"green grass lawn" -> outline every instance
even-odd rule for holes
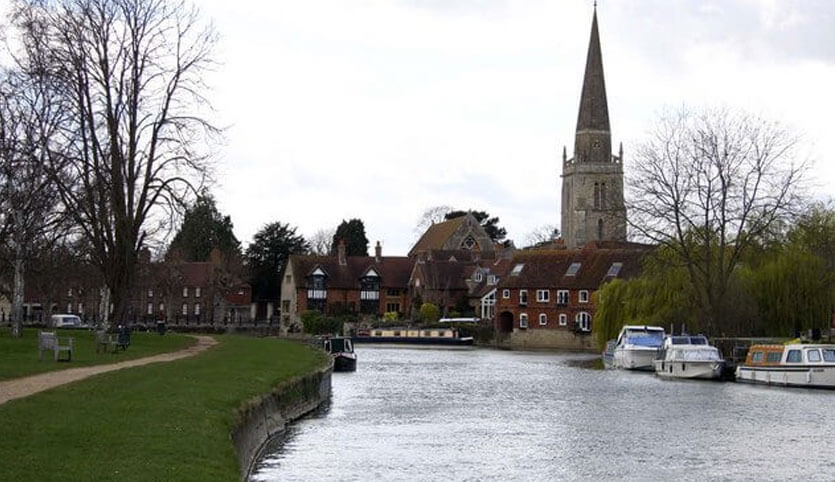
[[[95,353],[95,333],[89,330],[61,329],[48,331],[56,331],[63,345],[66,337],[74,337],[74,348],[71,362],[54,362],[53,352],[44,352],[42,361],[38,361],[38,329],[25,329],[22,337],[16,339],[11,337],[8,329],[0,329],[0,380],[8,379],[50,371],[76,367],[110,363],[179,350],[197,342],[194,338],[181,335],[167,334],[163,336],[153,333],[134,332],[131,336],[131,344],[125,352],[120,350],[116,353]],[[65,358],[67,353],[61,352],[61,358]]]
[[[230,435],[235,423],[235,409],[254,396],[266,393],[283,381],[323,366],[329,361],[325,354],[303,345],[270,338],[218,336],[219,345],[191,358],[112,372],[0,405],[0,480],[98,480],[207,481],[240,479],[238,464]]]

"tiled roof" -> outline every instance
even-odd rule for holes
[[[472,274],[475,264],[471,262],[443,261],[433,261],[419,264],[417,269],[421,271],[423,281],[425,289],[434,290],[469,290],[465,280]]]
[[[643,245],[627,244],[621,243],[622,248],[610,249],[601,249],[588,246],[582,249],[558,250],[549,251],[543,250],[526,251],[517,253],[511,262],[511,273],[503,277],[500,282],[501,288],[537,288],[588,289],[593,290],[613,277],[607,275],[613,263],[623,263],[616,278],[630,278],[640,274],[642,256],[650,249]],[[579,263],[579,268],[574,276],[566,274],[573,263]],[[518,275],[513,275],[512,270],[519,265],[524,265]]]
[[[436,223],[429,227],[410,251],[408,256],[412,256],[420,251],[436,250],[440,250],[451,236],[457,231],[465,220],[466,216],[461,216],[440,223]]]
[[[375,257],[357,256],[347,256],[345,265],[340,265],[337,256],[316,256],[292,255],[290,260],[297,287],[306,287],[308,276],[319,266],[327,275],[327,284],[329,288],[342,289],[360,289],[360,278],[372,268],[380,275],[381,288],[407,288],[412,268],[412,260],[406,257],[381,257],[380,262],[376,261]]]

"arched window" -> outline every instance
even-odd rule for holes
[[[602,219],[598,219],[597,226],[597,237],[598,241],[603,239],[603,234],[604,224]]]
[[[600,183],[595,182],[594,185],[594,209],[600,209],[600,205],[601,191]]]
[[[605,209],[606,207],[606,183],[600,183],[599,208],[600,209]]]

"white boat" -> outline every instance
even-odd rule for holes
[[[654,364],[656,375],[666,378],[686,378],[715,379],[720,377],[724,366],[724,362],[718,349],[710,345],[706,337],[702,335],[679,335],[675,336],[671,335],[665,338]]]
[[[662,344],[665,334],[664,329],[656,326],[636,325],[626,325],[622,329],[617,339],[614,350],[612,367],[617,368],[635,370],[654,370],[653,363]]]
[[[742,382],[797,387],[827,388],[831,389],[835,388],[835,345],[829,344],[816,344],[795,343],[786,345],[754,345],[749,349],[745,362],[736,368],[736,380]]]

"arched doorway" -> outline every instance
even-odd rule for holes
[[[513,330],[513,322],[514,318],[511,312],[504,311],[499,315],[498,320],[498,329],[499,333],[511,333]]]

